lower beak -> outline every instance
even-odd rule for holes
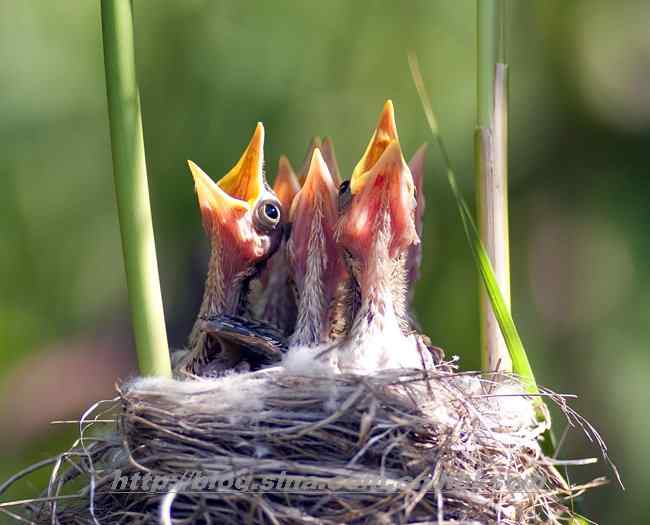
[[[197,165],[191,161],[187,161],[192,174],[199,203],[204,226],[209,234],[217,224],[224,225],[236,221],[248,212],[249,206],[246,202],[232,197],[224,191]]]

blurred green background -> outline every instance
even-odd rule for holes
[[[642,1],[555,0],[510,3],[508,53],[511,70],[510,176],[513,312],[541,384],[580,397],[572,404],[600,430],[628,488],[624,493],[614,482],[585,498],[589,516],[601,523],[643,523],[650,518],[650,432],[647,383],[650,376],[650,205],[650,3]],[[136,0],[137,55],[154,220],[167,321],[172,345],[183,346],[200,300],[208,250],[185,160],[191,158],[217,179],[236,162],[258,119],[267,126],[266,169],[272,177],[280,154],[286,153],[298,169],[311,135],[333,135],[342,171],[348,175],[364,149],[386,97],[394,99],[402,145],[408,157],[430,136],[408,71],[407,50],[416,51],[447,143],[468,199],[472,199],[473,132],[475,117],[475,1],[409,1],[249,2]],[[69,445],[76,431],[71,425],[50,425],[50,420],[75,419],[92,401],[112,396],[114,382],[135,374],[120,243],[113,192],[98,1],[0,1],[0,459],[0,479]],[[465,369],[478,367],[477,278],[439,155],[431,147],[426,182],[427,202],[423,276],[417,291],[417,310],[428,335],[449,354],[458,354]],[[595,456],[596,449],[574,430],[560,452],[566,458]],[[603,464],[571,470],[572,478],[584,480],[611,472]],[[34,488],[24,485],[7,496],[33,495]],[[566,424],[556,416],[556,432],[561,434]]]

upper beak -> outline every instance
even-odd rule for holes
[[[263,162],[264,128],[262,123],[258,123],[250,142],[237,164],[218,182],[219,187],[231,196],[240,200],[245,201],[252,205],[258,200],[264,189],[265,180],[263,170]]]
[[[410,171],[404,159],[398,142],[392,141],[383,152],[370,171],[353,177],[351,184],[354,188],[351,202],[343,212],[339,229],[339,240],[349,250],[359,256],[368,256],[375,241],[382,235],[388,235],[388,255],[392,258],[399,252],[420,241],[415,228],[414,215],[416,205],[414,182]]]
[[[394,108],[391,100],[387,100],[385,104],[376,129],[361,159],[357,164],[353,171],[351,179],[351,189],[354,195],[357,191],[357,187],[363,175],[373,168],[389,145],[399,141],[395,120]]]
[[[313,153],[303,186],[296,196],[291,209],[290,217],[292,224],[290,243],[290,251],[293,269],[298,281],[306,275],[308,263],[315,261],[314,257],[325,266],[324,270],[334,277],[338,277],[337,269],[343,270],[339,263],[338,252],[335,239],[335,231],[338,215],[337,200],[338,190],[320,151],[317,147]],[[310,256],[310,251],[318,246],[319,252]]]
[[[260,197],[264,189],[265,183],[263,171],[263,159],[264,129],[261,123],[258,123],[252,138],[242,156],[235,166],[216,184],[204,171],[191,161],[188,162],[194,181],[205,227],[209,232],[214,224],[227,224],[240,218],[250,210]]]
[[[295,196],[301,188],[297,177],[287,157],[282,155],[279,160],[278,171],[274,183],[273,190],[282,205],[282,217],[286,220],[289,216],[291,205]]]

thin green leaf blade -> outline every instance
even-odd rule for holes
[[[478,230],[467,204],[459,190],[453,170],[448,169],[447,174],[450,185],[457,204],[467,239],[492,306],[513,363],[513,370],[523,381],[527,392],[534,394],[539,394],[539,390],[527,355],[513,319],[501,292],[489,257],[480,239]]]
[[[454,171],[451,166],[451,161],[439,131],[438,123],[428,98],[417,60],[414,54],[409,54],[409,63],[413,79],[432,135],[440,150],[447,172],[447,177],[455,199],[470,248],[485,287],[513,364],[513,372],[520,377],[527,392],[536,396],[534,402],[540,419],[548,419],[548,411],[545,404],[539,396],[539,390],[529,360],[513,319],[499,288],[493,268],[486,250],[481,241],[479,233],[471,212],[459,189]],[[551,442],[550,436],[545,441]]]

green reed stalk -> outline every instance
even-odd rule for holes
[[[491,261],[499,288],[508,309],[510,309],[510,281],[507,176],[508,167],[507,152],[508,71],[505,62],[505,0],[477,0],[477,125],[475,135],[477,203],[477,214],[480,237]],[[480,284],[480,322],[482,366],[484,370],[500,370],[511,373],[513,365],[484,285]]]
[[[156,256],[148,189],[139,96],[136,77],[132,4],[130,0],[101,0],[101,13],[108,108],[115,188],[130,306],[140,373],[147,376],[172,376]]]

